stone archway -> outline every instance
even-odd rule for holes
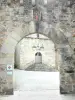
[[[57,61],[58,53],[56,57],[56,54],[57,50],[55,50],[55,46],[53,42],[47,37],[41,33],[39,37],[39,39],[37,39],[37,33],[32,33],[34,34],[30,34],[22,39],[17,45],[15,55],[16,55],[15,58],[15,64],[16,68],[25,70],[26,68],[32,65],[33,65],[35,66],[35,62],[38,62],[34,60],[38,60],[37,59],[37,57],[40,62],[41,59],[43,61],[41,61],[43,64],[45,69],[46,69],[45,66],[46,65],[50,68],[51,66],[51,70],[53,66],[53,69],[57,69],[58,71],[58,63]],[[35,57],[36,52],[40,52],[42,55],[42,57],[41,58],[38,58],[39,57],[38,55],[36,56]],[[57,66],[56,68],[56,64],[57,62]],[[48,71],[48,67],[47,70],[44,71]],[[40,65],[39,63],[38,65]],[[49,70],[50,72],[50,69]]]
[[[0,93],[3,94],[13,94],[13,76],[14,56],[15,48],[18,42],[24,37],[28,34],[30,33],[34,33],[36,32],[35,27],[34,21],[32,20],[27,23],[26,23],[24,18],[25,18],[24,12],[21,10],[25,8],[22,6],[13,4],[11,7],[7,5],[2,7],[0,10],[1,14],[0,19],[1,17],[0,34]],[[68,41],[68,37],[61,33],[63,32],[56,32],[55,28],[54,30],[53,28],[51,32],[50,29],[48,33],[48,31],[40,32],[44,34],[54,42],[55,45],[56,43],[56,47],[59,52],[61,56],[60,67],[60,92],[63,93],[75,93],[75,81],[74,83],[75,75],[75,62],[73,56],[73,51],[70,46]],[[47,22],[44,22],[42,23],[48,25]],[[32,10],[29,10],[31,15],[32,11]],[[20,8],[20,10],[17,9]],[[6,12],[5,10],[6,8]],[[71,40],[71,37],[70,38]]]
[[[4,69],[2,70],[1,71],[0,75],[1,73],[0,77],[2,81],[2,83],[5,82],[3,83],[5,84],[1,84],[2,89],[3,87],[2,92],[5,94],[10,94],[8,93],[12,94],[13,92],[13,78],[12,80],[13,76],[13,70],[7,70],[7,66],[9,65],[13,67],[14,69],[13,65],[14,67],[14,56],[15,48],[18,42],[17,40],[13,39],[13,36],[12,38],[9,34],[6,39],[5,39],[1,48],[1,50],[0,54],[2,55],[1,58],[0,66],[1,70],[2,68]],[[70,55],[71,51],[71,50],[68,44],[68,43],[64,45],[63,43],[62,44],[58,44],[57,47],[57,48],[61,55],[61,59],[60,72],[60,84],[61,88],[59,89],[61,89],[61,93],[65,93],[70,92],[70,91],[72,88],[72,83],[69,84],[70,88],[70,90],[68,90],[68,85],[64,83],[68,81],[67,80],[68,76],[70,76],[68,77],[72,79],[72,76],[75,77],[73,76],[74,74],[69,72],[70,70],[69,68],[70,64],[68,67],[68,60],[69,60],[68,58],[72,59],[71,58],[71,53]],[[68,68],[65,70],[69,70],[68,73],[63,69]],[[54,37],[52,37],[52,39],[54,39],[55,42],[55,34]],[[51,35],[52,34],[47,34],[49,35],[48,37],[50,36],[51,39]],[[66,58],[66,66],[65,63],[65,56]],[[63,40],[60,41],[63,42],[65,41]],[[60,36],[60,38],[58,37],[60,40],[61,38]],[[71,79],[68,79],[69,82],[70,80]],[[20,37],[19,42],[21,39]],[[74,80],[71,80],[71,82],[72,81]],[[2,75],[3,73],[3,77]],[[69,75],[67,76],[65,75]]]

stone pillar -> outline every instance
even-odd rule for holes
[[[13,76],[14,62],[14,55],[15,47],[17,43],[17,41],[11,37],[9,36],[7,36],[7,37],[2,45],[2,47],[0,49],[0,94],[5,95],[12,95],[14,91],[13,90]]]
[[[0,52],[0,94],[5,95],[9,95],[13,94],[13,74],[14,60],[14,54],[12,53],[4,53]],[[11,67],[13,68],[9,68],[9,71],[7,67]]]
[[[75,78],[75,69],[73,56],[72,51],[69,45],[64,45],[66,44],[62,45],[61,44],[60,51],[62,61],[60,67],[60,93],[62,94],[75,93],[75,80],[74,82]]]

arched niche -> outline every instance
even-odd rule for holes
[[[35,56],[36,52],[41,52],[42,56],[42,62],[44,63],[48,63],[49,65],[54,67],[55,69],[55,58],[56,60],[55,55],[56,51],[55,53],[55,47],[53,42],[46,36],[42,34],[39,34],[39,39],[37,39],[37,33],[32,34],[28,35],[19,42],[16,47],[15,54],[15,61],[14,59],[16,67],[20,69],[24,69],[23,70],[29,66],[27,65],[32,65],[30,64],[35,63]],[[38,54],[37,56],[39,57]],[[37,47],[38,46],[40,47]]]
[[[37,52],[36,54],[35,52],[35,63],[37,64],[42,63],[42,56],[41,52]]]

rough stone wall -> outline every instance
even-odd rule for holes
[[[56,0],[50,1],[48,0],[48,3],[45,7],[43,4],[37,5],[40,12],[42,12],[42,14],[41,21],[37,24],[35,25],[35,20],[33,20],[33,12],[31,2],[28,1],[30,0],[23,0],[25,1],[19,0],[1,0],[0,3],[0,81],[0,94],[13,94],[13,78],[12,80],[13,75],[13,71],[12,69],[10,76],[9,73],[8,75],[9,71],[7,71],[7,65],[9,64],[13,66],[14,69],[14,57],[15,47],[18,42],[29,33],[33,33],[36,31],[36,27],[35,26],[38,26],[38,30],[37,31],[49,37],[57,46],[57,48],[59,52],[61,55],[60,74],[60,92],[63,93],[75,93],[75,81],[74,83],[75,77],[75,58],[73,48],[74,50],[75,44],[75,37],[74,39],[75,33],[75,1],[73,0]],[[44,11],[45,17],[43,14]]]
[[[74,15],[75,17],[74,1],[66,0],[65,2],[64,0],[62,7],[61,14],[59,18],[60,22],[60,28],[62,31],[61,30],[62,34],[64,34],[66,36],[66,40],[69,40],[67,41],[69,42],[65,44],[66,41],[62,44],[64,45],[61,45],[60,49],[61,59],[62,59],[60,69],[60,92],[64,94],[65,93],[75,93],[75,80],[74,82],[75,78],[75,63],[74,65],[75,61],[74,49],[75,45],[75,39],[74,34],[75,34],[74,32],[75,28],[75,24],[74,19],[75,21]]]
[[[64,94],[65,93],[74,93],[75,92],[74,89],[74,83],[75,85],[74,79],[75,71],[74,73],[75,69],[74,64],[73,65],[74,60],[72,56],[73,55],[72,52],[71,48],[67,45],[66,44],[64,48],[64,44],[60,50],[61,57],[62,61],[61,59],[60,72],[60,82],[61,80],[60,85],[60,92]]]
[[[7,65],[12,65],[12,66],[14,69],[14,58],[15,48],[18,42],[26,35],[30,33],[34,33],[35,32],[34,23],[33,21],[29,22],[30,23],[25,24],[24,20],[26,16],[24,14],[24,7],[20,5],[20,2],[16,2],[16,4],[13,2],[9,3],[5,1],[7,0],[3,1],[4,0],[0,1],[1,6],[0,7],[0,81],[1,79],[0,84],[0,94],[13,94],[13,69],[11,71],[7,71]],[[29,26],[29,30],[28,28]]]

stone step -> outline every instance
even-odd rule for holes
[[[25,69],[25,70],[30,71],[57,71],[57,70],[51,67],[51,68],[45,64],[40,63],[38,64],[34,64]]]

